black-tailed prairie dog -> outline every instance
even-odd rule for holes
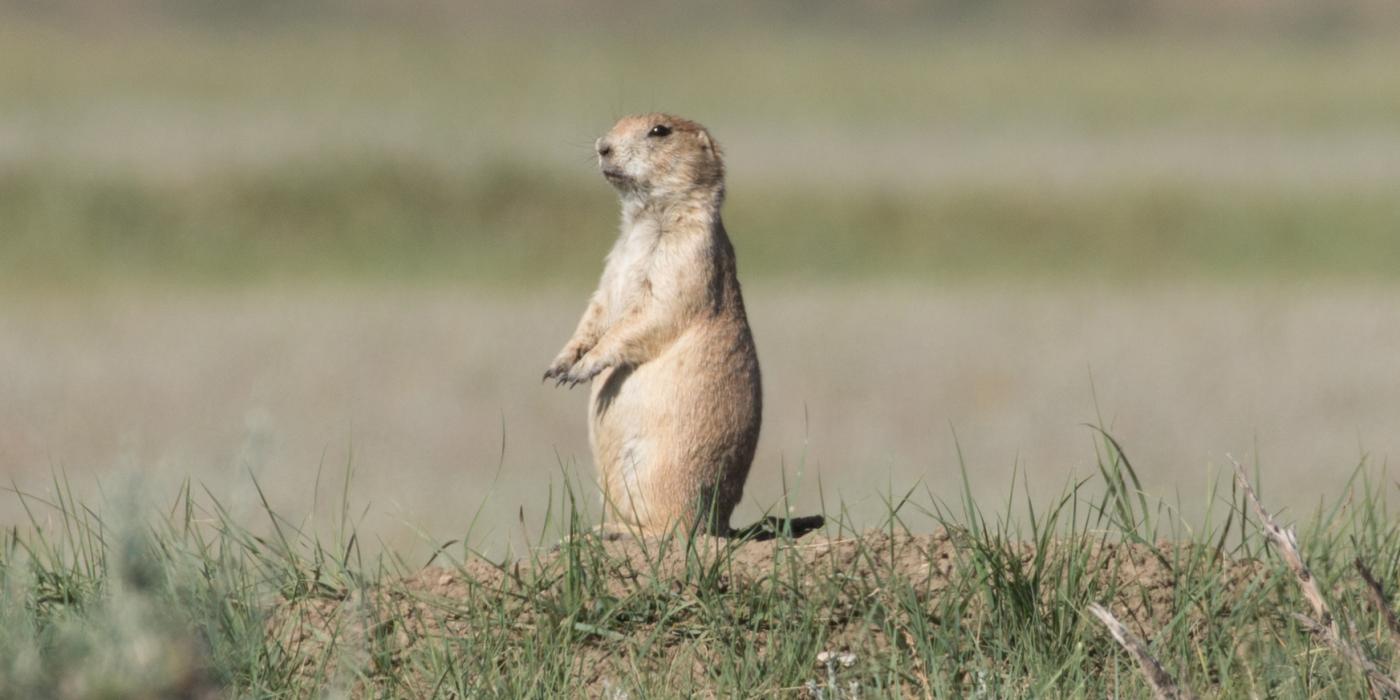
[[[589,408],[590,441],[605,500],[605,528],[654,535],[674,530],[727,535],[731,515],[742,494],[760,430],[761,392],[759,365],[736,274],[735,254],[719,215],[724,196],[724,166],[718,145],[700,124],[663,113],[626,116],[596,143],[601,173],[621,195],[622,231],[608,256],[600,282],[574,334],[543,375],[571,385],[592,380]]]

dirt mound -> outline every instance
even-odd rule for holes
[[[777,636],[812,629],[824,649],[857,651],[868,658],[916,644],[921,625],[980,625],[1065,619],[1074,624],[1087,601],[1107,601],[1125,623],[1148,636],[1174,619],[1196,596],[1177,590],[1183,566],[1214,566],[1208,578],[1221,590],[1237,589],[1259,571],[1258,563],[1221,560],[1198,547],[1100,542],[1059,543],[1045,548],[942,531],[924,535],[876,533],[834,538],[815,533],[800,539],[742,543],[714,538],[601,542],[589,537],[531,559],[497,565],[480,559],[452,568],[437,566],[361,588],[281,599],[267,625],[305,674],[318,674],[359,694],[370,693],[377,677],[403,678],[403,664],[421,665],[425,672],[411,675],[427,685],[409,691],[424,693],[443,680],[431,676],[422,656],[450,641],[458,650],[487,649],[501,655],[500,664],[529,663],[535,644],[574,644],[573,687],[588,695],[610,694],[629,673],[660,673],[686,688],[701,688],[716,659],[739,643],[759,657],[776,647]],[[1203,624],[1216,612],[1198,604],[1188,613]]]

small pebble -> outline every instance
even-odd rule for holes
[[[822,651],[816,656],[819,663],[826,664],[834,662],[844,668],[852,666],[856,662],[857,658],[856,654],[849,652],[842,652]]]

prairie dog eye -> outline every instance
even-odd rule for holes
[[[649,137],[666,137],[672,133],[672,129],[665,125],[658,124],[651,128],[647,135]]]

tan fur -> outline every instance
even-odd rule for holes
[[[760,430],[761,396],[759,366],[736,275],[735,256],[719,215],[724,196],[724,166],[718,146],[701,125],[663,113],[624,117],[597,142],[600,170],[619,192],[622,205],[622,232],[609,254],[602,278],[574,334],[544,375],[571,384],[593,380],[589,409],[590,439],[605,498],[605,520],[648,536],[674,529],[728,534],[730,515],[740,499]],[[649,135],[658,125],[671,131],[665,135]]]

